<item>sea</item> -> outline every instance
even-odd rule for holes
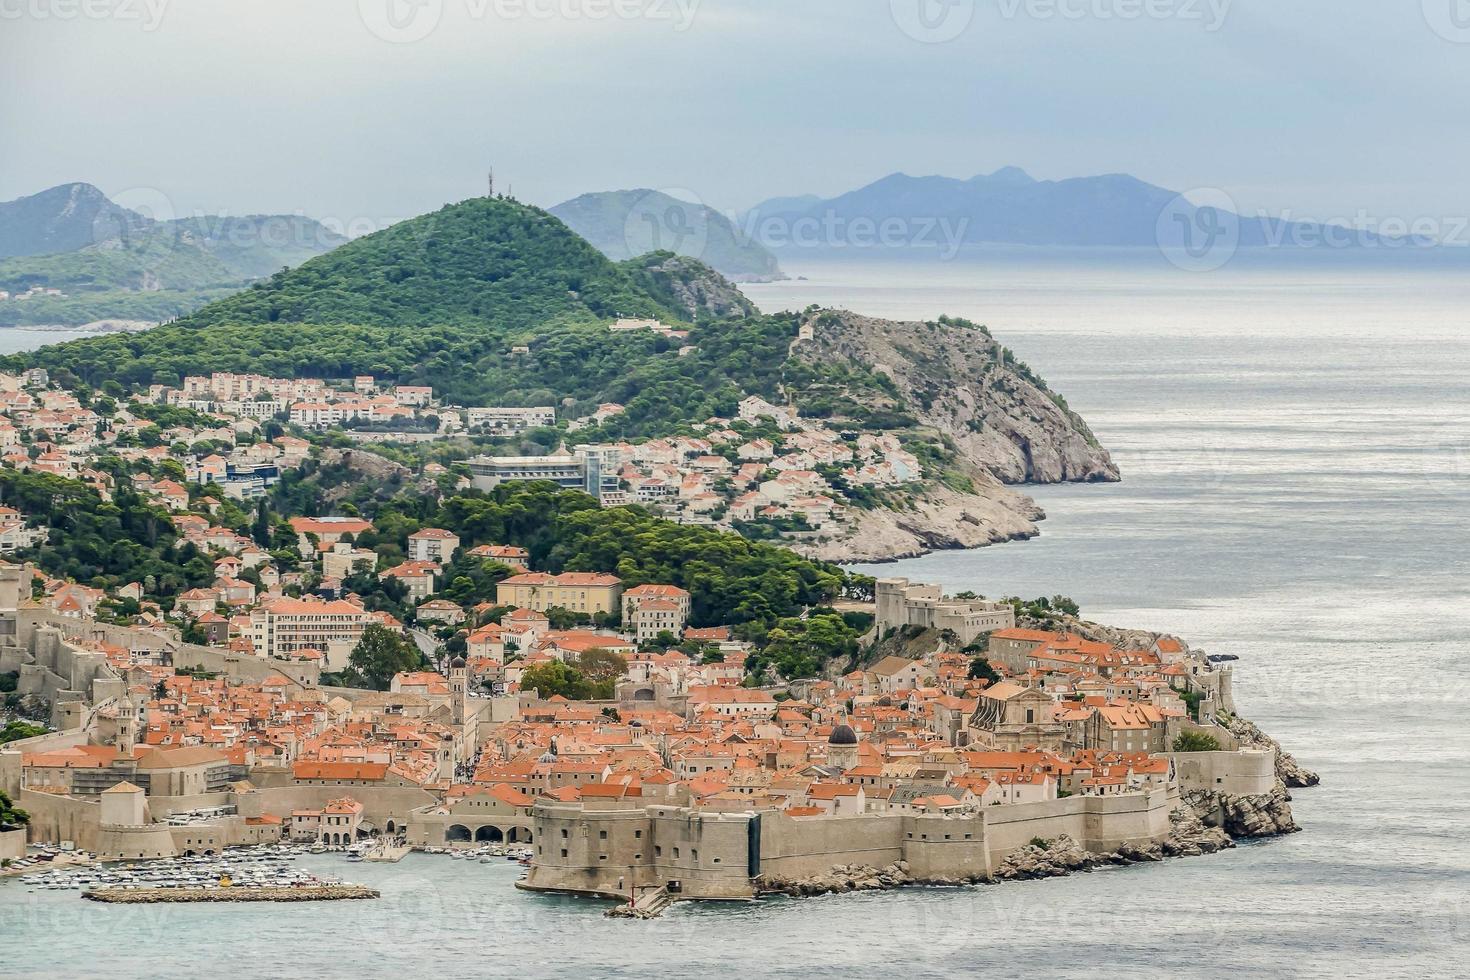
[[[835,306],[903,320],[959,315],[984,324],[1082,413],[1123,472],[1120,484],[1024,487],[1047,511],[1037,539],[862,568],[995,596],[1069,595],[1099,622],[1173,632],[1214,654],[1233,654],[1237,706],[1322,777],[1321,786],[1293,792],[1299,833],[1211,855],[1035,882],[732,904],[680,905],[657,921],[606,920],[600,903],[516,892],[516,867],[413,854],[397,865],[349,864],[329,854],[304,859],[315,868],[382,888],[382,900],[310,905],[97,906],[69,894],[0,881],[0,977],[193,977],[216,970],[237,977],[435,976],[444,977],[850,976],[1421,977],[1470,975],[1470,712],[1470,277],[1463,266],[1394,258],[1238,256],[1221,269],[1196,273],[1136,254],[995,250],[940,257],[782,258],[792,280],[744,287],[764,310]]]

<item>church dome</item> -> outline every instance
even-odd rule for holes
[[[856,745],[858,741],[854,731],[847,723],[843,723],[836,726],[829,737],[828,742],[829,745]]]
[[[464,669],[466,666],[466,662],[462,656],[456,656],[450,663],[450,669]]]

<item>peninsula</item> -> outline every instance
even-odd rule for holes
[[[947,596],[932,585],[858,575],[831,560],[890,557],[1033,535],[1037,510],[1014,483],[1119,478],[1082,418],[982,326],[956,319],[900,324],[822,308],[762,316],[725,279],[691,259],[662,252],[614,264],[548,214],[502,197],[468,201],[350,243],[163,328],[80,340],[9,359],[0,375],[0,665],[8,723],[0,763],[8,860],[29,861],[25,846],[70,844],[101,861],[196,860],[236,847],[461,851],[511,848],[528,866],[521,888],[630,899],[639,916],[674,901],[1032,877],[1219,850],[1237,839],[1294,831],[1287,790],[1316,780],[1236,711],[1231,670],[1177,638],[1092,625],[1065,597]]]

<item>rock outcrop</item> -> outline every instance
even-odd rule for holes
[[[1276,772],[1278,778],[1286,788],[1304,788],[1319,785],[1320,779],[1318,774],[1300,765],[1291,754],[1282,750],[1278,742],[1266,734],[1252,722],[1238,716],[1233,716],[1220,721],[1232,735],[1239,739],[1243,746],[1270,749],[1276,753]]]
[[[934,322],[902,322],[872,318],[844,311],[823,311],[808,318],[811,336],[792,345],[792,355],[823,365],[846,365],[888,376],[897,400],[921,421],[951,440],[961,458],[1003,483],[1037,483],[1118,481],[1119,470],[1082,420],[1045,382],[991,337],[984,327],[957,320]]]
[[[649,920],[659,918],[662,914],[662,910],[642,908],[631,905],[624,904],[610,908],[603,913],[606,918],[622,918],[642,920]]]
[[[1295,822],[1290,805],[1290,796],[1284,788],[1279,788],[1271,793],[1254,796],[1239,796],[1211,790],[1190,790],[1183,794],[1182,800],[1205,824],[1216,827],[1233,839],[1245,839],[1276,836],[1296,832],[1300,829]]]
[[[1033,522],[1045,516],[1030,498],[999,485],[991,485],[972,493],[962,493],[942,486],[934,487],[909,509],[850,510],[849,526],[841,538],[812,542],[789,542],[792,549],[816,559],[841,562],[882,562],[914,557],[936,550],[974,548],[1005,541],[1032,538],[1039,532]]]
[[[694,319],[709,316],[717,318],[754,315],[757,311],[753,303],[728,279],[697,260],[667,252],[656,252],[629,260],[623,265],[655,296]]]
[[[994,871],[993,879],[997,881],[1026,880],[1053,877],[1085,871],[1110,863],[1110,856],[1097,854],[1086,850],[1070,836],[1062,835],[1050,841],[1035,842],[1009,854]]]
[[[792,878],[779,875],[761,875],[755,880],[757,894],[779,894],[794,897],[805,897],[861,891],[881,890],[923,883],[912,876],[907,862],[901,861],[879,869],[857,864],[837,866],[824,873],[804,878]]]
[[[323,489],[323,499],[332,504],[348,498],[363,483],[379,488],[381,493],[391,493],[403,489],[411,489],[418,493],[433,495],[439,493],[432,480],[422,477],[416,478],[411,470],[403,465],[372,452],[357,448],[343,449],[324,447],[318,459],[307,465],[322,468],[342,467],[354,478]]]
[[[1034,501],[1007,485],[1027,483],[1118,481],[1120,472],[1083,421],[1062,398],[990,336],[985,328],[962,321],[902,322],[867,317],[844,311],[810,311],[789,356],[814,378],[803,387],[796,384],[786,392],[799,409],[808,400],[845,405],[848,413],[905,418],[945,458],[943,482],[934,464],[927,463],[924,490],[874,509],[850,508],[848,525],[839,539],[789,543],[811,557],[840,562],[886,561],[918,556],[935,550],[972,548],[1034,536],[1044,514]]]

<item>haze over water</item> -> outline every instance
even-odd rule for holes
[[[900,319],[956,314],[980,321],[1067,398],[1122,467],[1123,484],[1033,488],[1049,515],[1037,540],[866,568],[990,594],[1070,594],[1095,620],[1176,632],[1212,652],[1236,654],[1237,704],[1325,781],[1294,796],[1302,833],[1214,855],[1033,883],[681,907],[654,923],[603,920],[599,904],[513,892],[514,869],[415,855],[392,867],[310,858],[310,866],[383,888],[383,900],[306,906],[97,906],[64,892],[27,893],[16,881],[0,883],[0,976],[79,976],[103,960],[116,974],[190,978],[217,968],[239,977],[436,976],[946,976],[999,970],[1003,975],[1095,977],[1100,967],[1135,977],[1253,975],[1414,977],[1464,974],[1463,952],[1470,944],[1470,849],[1463,827],[1470,742],[1463,733],[1470,637],[1470,330],[1470,276],[1384,263],[1334,267],[1306,260],[1277,271],[1245,255],[1216,273],[1192,274],[1122,256],[1044,255],[983,251],[949,262],[782,262],[806,280],[745,287],[766,310],[822,303]]]

